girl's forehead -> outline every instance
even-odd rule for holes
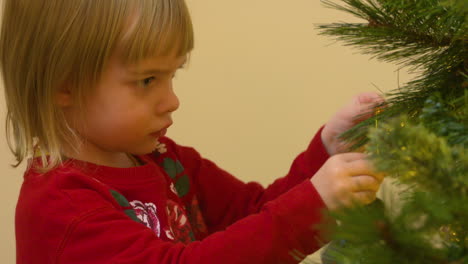
[[[141,67],[158,65],[159,67],[164,68],[171,69],[179,67],[184,64],[187,60],[187,55],[184,55],[178,56],[174,54],[170,54],[170,55],[157,56],[149,58],[142,60],[137,65]]]
[[[128,65],[131,64],[162,63],[174,60],[188,53],[193,49],[194,43],[193,30],[190,15],[184,1],[182,0],[172,0],[168,1],[144,1],[144,5],[137,5],[129,11],[118,40],[116,47],[123,62]]]
[[[187,54],[191,52],[194,45],[193,28],[188,10],[183,0],[157,1],[136,1],[131,4],[133,7],[126,10],[126,15],[120,26],[118,36],[113,44],[110,57],[111,65],[118,65],[127,68],[137,68],[158,67],[164,69],[172,69],[180,67],[187,60]]]
[[[134,64],[128,65],[126,68],[132,73],[146,73],[151,74],[149,73],[166,72],[170,72],[182,67],[186,63],[188,58],[188,54],[178,56],[175,54],[170,54],[168,55],[157,56],[153,57],[144,59]]]

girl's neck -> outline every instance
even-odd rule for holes
[[[72,159],[83,161],[103,166],[121,168],[125,168],[136,167],[142,165],[142,163],[139,158],[132,155],[128,153],[122,152],[115,152],[113,153],[100,151],[89,146],[85,147],[82,145],[78,149],[74,150],[64,150],[63,152],[65,157]]]
[[[121,168],[126,168],[135,167],[140,165],[137,159],[129,154],[125,153],[122,153],[122,155],[116,156],[109,159],[110,158],[103,158],[78,155],[79,156],[66,156],[69,158],[73,159],[87,162],[102,166]]]

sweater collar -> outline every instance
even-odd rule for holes
[[[101,181],[114,184],[127,184],[131,182],[135,184],[159,180],[164,175],[161,169],[151,158],[144,156],[135,156],[145,163],[139,166],[126,168],[121,168],[105,166],[83,161],[71,159],[67,161],[69,167],[70,166],[92,176]]]

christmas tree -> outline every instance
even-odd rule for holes
[[[339,23],[319,26],[321,34],[333,37],[381,60],[408,67],[418,77],[386,95],[387,102],[374,108],[374,117],[363,122],[343,135],[344,139],[355,143],[353,148],[365,147],[376,168],[408,187],[410,191],[402,193],[394,193],[403,199],[403,206],[397,215],[390,215],[381,204],[375,203],[368,206],[358,206],[333,213],[339,223],[331,246],[323,259],[324,263],[353,264],[419,264],[468,264],[468,114],[468,0],[343,0],[339,1],[322,1],[329,7],[347,12],[364,20],[364,23]]]

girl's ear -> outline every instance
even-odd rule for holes
[[[58,106],[63,107],[70,107],[72,104],[73,103],[72,96],[70,89],[67,87],[63,87],[58,90],[55,97],[55,102]]]

